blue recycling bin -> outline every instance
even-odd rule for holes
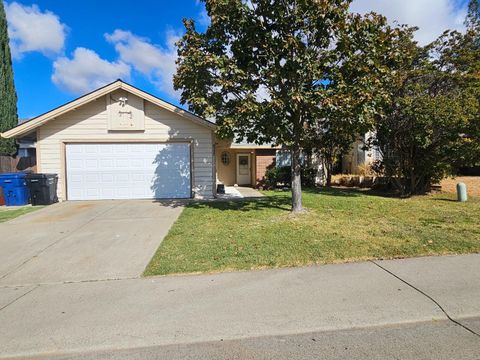
[[[6,206],[20,206],[29,204],[30,197],[29,190],[27,186],[26,177],[26,173],[4,173],[0,175],[0,187],[2,187],[4,197]]]

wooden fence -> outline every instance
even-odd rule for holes
[[[22,157],[0,156],[0,173],[15,172],[36,172],[36,156]]]

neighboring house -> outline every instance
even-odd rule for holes
[[[119,80],[23,123],[0,135],[7,138],[35,140],[37,159],[37,172],[54,173],[59,175],[58,196],[61,200],[168,198],[212,198],[215,194],[215,124],[192,114]]]
[[[351,148],[349,152],[342,157],[342,173],[349,174],[359,174],[363,172],[373,165],[375,161],[381,160],[381,155],[378,149],[374,148],[365,149],[365,145],[374,135],[374,133],[370,132],[362,136],[355,142],[353,143]]]
[[[36,155],[36,149],[35,140],[23,139],[18,141],[18,152],[17,156],[22,157],[35,157]]]

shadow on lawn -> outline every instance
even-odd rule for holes
[[[347,188],[332,188],[323,187],[319,188],[309,188],[303,189],[303,193],[306,194],[320,194],[325,196],[346,197],[359,197],[366,194],[363,192],[355,189]]]
[[[335,187],[322,187],[320,188],[312,188],[304,189],[303,192],[309,194],[320,194],[324,196],[347,197],[356,197],[371,196],[387,198],[400,198],[398,193],[377,190],[365,188],[357,188]]]
[[[434,198],[430,200],[436,201],[449,202],[460,202],[456,199],[448,198]]]
[[[245,199],[225,200],[206,200],[184,199],[159,199],[152,201],[160,205],[174,208],[179,207],[185,207],[197,209],[207,208],[221,210],[228,210],[247,211],[267,209],[271,209],[273,208],[288,211],[291,209],[291,200],[289,196],[265,196],[267,197]]]
[[[256,198],[227,200],[205,200],[183,199],[159,199],[153,201],[159,205],[171,207],[185,207],[197,209],[206,208],[227,211],[225,210],[248,211],[270,209],[277,209],[287,211],[291,211],[291,196],[289,190],[274,191],[274,195]],[[324,196],[340,197],[349,198],[367,196],[372,196],[393,197],[387,195],[362,189],[342,188],[307,188],[303,189],[303,194],[316,194]]]
[[[191,202],[186,207],[198,209],[205,208],[220,210],[251,211],[270,209],[277,209],[285,211],[290,211],[291,207],[291,201],[290,197],[284,196],[274,196],[270,197],[266,197],[251,199],[225,200],[217,201],[205,201]]]

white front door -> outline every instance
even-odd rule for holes
[[[190,145],[187,143],[91,143],[75,144],[66,144],[66,175],[68,200],[130,199],[187,198],[191,197]]]
[[[237,181],[236,181],[238,185],[251,185],[251,167],[250,154],[237,154]]]

